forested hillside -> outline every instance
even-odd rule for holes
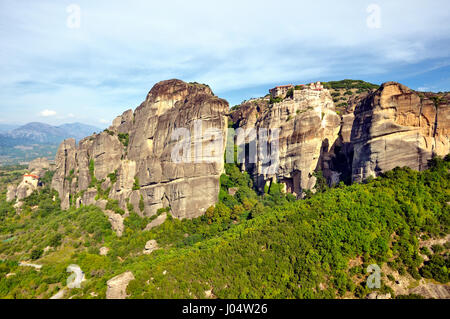
[[[115,276],[130,270],[136,279],[129,283],[127,290],[131,298],[361,298],[375,291],[379,294],[389,294],[393,297],[421,297],[413,290],[428,284],[444,284],[449,282],[448,238],[450,222],[450,155],[444,159],[434,158],[428,171],[417,172],[407,168],[397,168],[363,184],[328,188],[319,174],[315,194],[309,191],[304,200],[296,200],[293,196],[283,194],[279,185],[273,183],[261,197],[253,190],[251,179],[234,165],[226,163],[226,173],[221,178],[220,202],[203,216],[192,220],[179,220],[169,217],[164,224],[149,231],[143,230],[153,218],[141,218],[134,212],[125,219],[125,232],[119,239],[112,230],[107,217],[96,207],[71,208],[61,212],[57,194],[46,187],[25,200],[19,216],[11,203],[6,203],[4,186],[0,198],[0,298],[48,298],[65,286],[67,277],[66,267],[71,264],[78,264],[87,276],[81,288],[70,290],[69,295],[75,298],[104,298],[106,294],[106,282]],[[382,269],[381,288],[374,290],[367,287],[367,266],[376,264]],[[142,253],[146,242],[155,239],[160,247],[148,255]],[[32,267],[19,266],[19,261],[27,261],[43,266],[39,271]],[[106,256],[99,253],[103,246],[110,250]],[[158,213],[170,212],[170,207]]]

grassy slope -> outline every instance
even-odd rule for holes
[[[251,182],[246,174],[242,174],[232,165],[227,166],[228,175],[222,177],[221,203],[207,211],[206,216],[190,221],[168,220],[161,227],[143,233],[146,222],[134,214],[126,220],[126,232],[119,240],[111,231],[106,217],[97,208],[89,207],[60,212],[50,190],[27,199],[22,214],[18,217],[4,201],[4,191],[0,199],[3,209],[0,234],[16,234],[16,239],[0,244],[0,257],[8,261],[0,263],[0,297],[5,298],[48,298],[64,285],[68,275],[64,269],[70,264],[78,264],[86,274],[87,280],[81,289],[73,289],[70,294],[82,298],[92,298],[91,292],[101,298],[105,296],[107,279],[131,269],[136,278],[127,288],[132,298],[205,298],[205,292],[212,289],[214,295],[220,298],[331,298],[346,295],[364,297],[369,291],[365,286],[365,267],[371,263],[384,264],[401,273],[408,272],[417,279],[426,276],[448,283],[448,246],[435,256],[438,261],[422,266],[418,238],[441,237],[449,233],[450,161],[435,161],[434,169],[420,173],[405,169],[397,169],[363,185],[341,186],[312,196],[308,200],[297,201],[280,193],[279,187],[273,185],[261,199],[251,189]],[[54,245],[52,249],[34,262],[44,265],[40,273],[26,267],[18,267],[16,261],[29,259],[32,251]],[[141,253],[148,239],[156,239],[162,248],[147,256]],[[101,256],[97,253],[102,245],[110,248],[109,256]],[[381,291],[392,292],[389,281],[384,277]],[[229,187],[240,187],[235,197],[226,194]],[[363,264],[350,268],[349,260],[362,259]],[[16,276],[4,277],[9,273],[16,273]],[[62,239],[54,238],[60,233]]]

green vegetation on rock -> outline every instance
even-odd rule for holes
[[[419,249],[419,240],[444,237],[449,233],[450,219],[450,156],[444,160],[435,158],[427,171],[417,172],[407,168],[397,168],[365,183],[346,186],[342,183],[334,188],[327,187],[318,171],[315,194],[309,193],[303,201],[283,193],[282,184],[270,183],[262,196],[255,193],[250,175],[240,172],[238,165],[227,164],[220,180],[221,187],[218,204],[209,208],[204,216],[190,220],[178,220],[171,217],[169,208],[162,208],[157,214],[167,213],[167,219],[163,224],[148,231],[143,230],[155,217],[141,217],[133,211],[125,219],[123,237],[117,237],[104,213],[99,208],[88,206],[61,212],[56,192],[46,188],[24,200],[19,216],[11,204],[5,202],[5,188],[0,193],[0,237],[15,239],[0,243],[0,298],[48,298],[64,286],[68,275],[65,268],[71,264],[78,264],[87,276],[82,288],[70,290],[68,298],[105,298],[106,281],[126,271],[131,271],[136,279],[130,282],[127,291],[131,298],[205,298],[205,291],[212,290],[215,297],[222,298],[325,298],[348,297],[363,298],[372,291],[365,284],[368,275],[365,271],[368,265],[374,264],[416,277],[448,284],[448,245],[432,246],[431,250]],[[392,276],[383,275],[380,293],[392,292]],[[141,253],[147,241],[154,239],[160,248],[149,255]],[[18,261],[30,261],[43,266],[39,272],[31,267],[19,267]],[[98,254],[102,246],[110,249],[106,256]],[[421,255],[426,252],[432,257],[424,263]],[[113,211],[117,203],[109,202]],[[352,265],[354,260],[360,260],[360,264]]]

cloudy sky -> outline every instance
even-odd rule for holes
[[[450,91],[450,4],[449,0],[419,1],[413,0],[363,1],[239,0],[215,1],[211,0],[129,1],[0,0],[0,123],[22,123],[38,121],[54,124],[69,122],[82,122],[103,127],[124,110],[137,107],[157,81],[173,78],[209,84],[217,95],[226,99],[233,105],[250,98],[265,95],[270,87],[280,84],[297,84],[320,80],[361,79],[375,83],[394,80],[418,90]]]

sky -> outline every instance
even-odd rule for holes
[[[163,80],[175,78],[209,84],[216,95],[229,101],[231,106],[253,97],[264,96],[272,86],[346,79],[359,79],[379,84],[388,81],[397,81],[413,89],[425,91],[450,91],[450,0],[422,1],[411,0],[365,1],[240,0],[214,1],[209,0],[129,1],[0,0],[0,123],[20,124],[36,121],[57,125],[63,123],[80,122],[106,128],[117,115],[140,105],[154,84]]]

